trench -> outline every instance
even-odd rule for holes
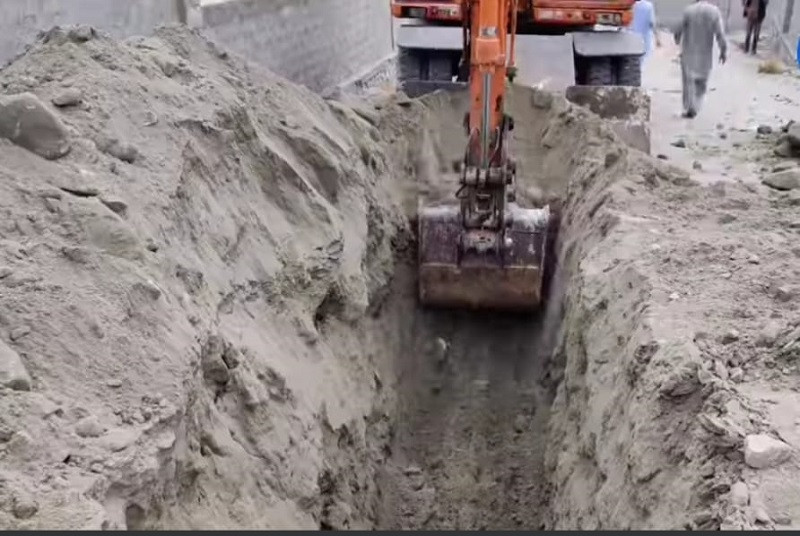
[[[438,310],[417,307],[408,317],[403,338],[414,342],[397,354],[398,407],[391,468],[384,474],[383,509],[378,528],[411,529],[460,529],[464,530],[544,528],[547,489],[544,462],[547,443],[546,432],[553,395],[545,380],[556,329],[555,308],[528,315]],[[397,283],[415,290],[414,266],[410,263],[401,268]]]
[[[379,480],[382,496],[377,528],[390,529],[484,530],[489,529],[545,529],[549,497],[545,462],[548,443],[548,423],[556,386],[550,377],[553,351],[556,345],[563,312],[563,277],[557,264],[560,195],[568,178],[563,169],[554,172],[552,162],[541,157],[539,140],[546,131],[546,124],[531,115],[530,93],[522,91],[510,107],[526,119],[514,137],[524,207],[542,205],[545,191],[553,211],[543,278],[544,300],[539,310],[529,315],[482,311],[476,312],[421,307],[417,299],[417,260],[415,248],[398,258],[392,286],[392,301],[384,330],[396,330],[396,347],[392,350],[396,396],[391,457]],[[434,200],[456,184],[456,176],[447,172],[448,163],[458,157],[461,149],[458,118],[465,108],[463,96],[438,94],[427,98],[420,141],[407,152],[417,156],[415,183],[421,184],[420,197]],[[525,188],[536,183],[534,196]]]

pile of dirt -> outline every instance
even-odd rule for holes
[[[163,28],[155,36],[117,43],[87,28],[53,29],[25,55],[0,72],[0,396],[0,526],[11,528],[698,528],[767,526],[800,522],[785,473],[797,474],[793,382],[800,343],[797,311],[798,205],[793,191],[759,191],[739,185],[698,186],[686,172],[629,148],[594,114],[545,92],[513,88],[508,107],[516,122],[511,149],[518,160],[518,197],[525,206],[552,202],[561,216],[556,271],[545,310],[529,318],[420,309],[416,304],[416,251],[410,229],[419,199],[435,202],[453,194],[464,143],[465,94],[434,94],[416,101],[399,94],[329,101],[233,58],[186,28]]]
[[[0,276],[1,430],[0,526],[25,528],[204,527],[319,527],[338,514],[330,487],[342,479],[353,483],[353,498],[375,496],[368,435],[380,438],[389,432],[374,374],[376,356],[361,346],[358,321],[375,312],[393,269],[392,240],[405,225],[386,188],[396,182],[379,149],[377,131],[351,111],[278,78],[250,68],[187,29],[164,28],[153,37],[118,43],[88,28],[55,29],[0,74],[0,152]],[[349,517],[369,525],[375,507],[364,499]]]

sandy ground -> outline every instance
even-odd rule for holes
[[[710,100],[694,124],[680,119],[677,70],[667,47],[658,51],[646,80],[652,88],[655,158],[626,147],[601,119],[549,93],[514,88],[509,106],[517,121],[511,145],[519,161],[519,198],[530,206],[558,196],[562,209],[553,288],[541,314],[524,318],[424,310],[416,303],[416,247],[412,226],[418,199],[439,200],[453,192],[452,164],[462,151],[463,95],[433,95],[417,102],[395,94],[327,101],[226,54],[194,33],[172,28],[121,45],[83,28],[57,32],[0,74],[0,215],[0,528],[748,528],[797,527],[800,522],[798,432],[800,201],[797,190],[776,191],[755,181],[762,175],[797,162],[773,155],[779,133],[759,135],[747,129],[779,113],[731,98]],[[733,52],[727,70],[748,74],[770,94],[794,98],[794,79],[751,74],[755,63]],[[669,145],[681,136],[687,148]]]
[[[723,180],[758,182],[761,165],[753,153],[753,138],[759,125],[767,125],[776,130],[795,116],[800,94],[800,77],[791,70],[783,75],[770,75],[757,73],[759,64],[770,57],[770,44],[763,38],[758,56],[747,55],[742,50],[744,36],[741,32],[729,35],[729,60],[724,66],[715,61],[703,110],[697,117],[691,120],[681,118],[682,111],[680,66],[678,62],[679,48],[669,33],[661,32],[662,47],[655,49],[643,72],[643,83],[652,97],[652,153],[692,165],[695,160],[701,162],[702,170],[695,175],[704,182]],[[677,148],[673,144],[681,141],[686,142],[686,148]]]

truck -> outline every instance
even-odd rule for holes
[[[516,47],[515,69],[518,83],[561,89],[572,85],[593,86],[641,86],[641,57],[644,52],[644,42],[641,36],[627,29],[632,21],[634,0],[514,0],[509,24],[514,25]],[[464,59],[464,50],[469,44],[469,19],[466,12],[470,3],[465,0],[391,0],[391,9],[396,28],[396,45],[398,49],[398,82],[407,92],[415,96],[454,84],[463,85],[468,77],[468,58]]]

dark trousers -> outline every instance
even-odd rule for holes
[[[760,35],[760,31],[762,23],[762,19],[754,20],[748,19],[747,26],[747,31],[745,43],[745,52],[751,52],[755,55]]]

